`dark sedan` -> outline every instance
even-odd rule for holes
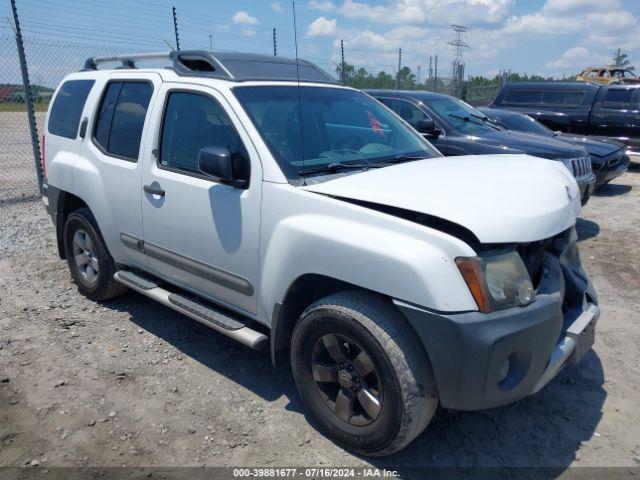
[[[583,205],[586,203],[595,186],[595,177],[592,171],[588,153],[584,148],[553,138],[507,130],[489,119],[483,114],[466,103],[447,95],[421,91],[372,90],[367,92],[389,107],[422,134],[445,156],[495,154],[525,154],[548,159],[560,161],[572,172],[579,186]]]
[[[477,109],[507,129],[517,131],[541,135],[548,138],[553,137],[585,148],[590,155],[593,170],[596,176],[596,187],[605,184],[624,173],[628,169],[630,160],[625,151],[625,145],[613,140],[595,139],[591,137],[553,131],[530,116],[510,110],[485,107],[481,107]]]

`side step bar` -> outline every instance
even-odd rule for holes
[[[171,292],[160,287],[154,279],[141,274],[125,270],[114,273],[114,279],[135,291],[144,295],[217,331],[245,345],[257,350],[264,348],[268,343],[268,337],[246,326],[239,317],[235,317],[216,308],[212,305],[201,303],[183,295]]]

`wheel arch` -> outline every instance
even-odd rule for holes
[[[86,202],[79,197],[71,193],[61,190],[50,191],[52,187],[49,187],[48,195],[50,202],[50,208],[56,229],[56,237],[58,252],[61,259],[66,259],[64,244],[64,226],[69,215],[73,212],[81,208],[89,208]]]
[[[316,301],[337,292],[348,290],[357,290],[366,291],[389,300],[390,296],[339,279],[321,274],[311,273],[306,273],[295,279],[289,287],[283,300],[274,305],[272,316],[270,339],[271,356],[273,364],[276,367],[287,364],[289,360],[290,343],[294,328],[302,312],[310,305]]]

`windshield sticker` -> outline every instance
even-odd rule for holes
[[[380,123],[377,119],[373,113],[368,110],[367,111],[369,121],[371,128],[375,133],[384,137],[385,135]]]

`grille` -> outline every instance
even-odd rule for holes
[[[572,158],[570,162],[573,175],[577,178],[589,175],[592,171],[591,162],[590,157],[586,157]]]

